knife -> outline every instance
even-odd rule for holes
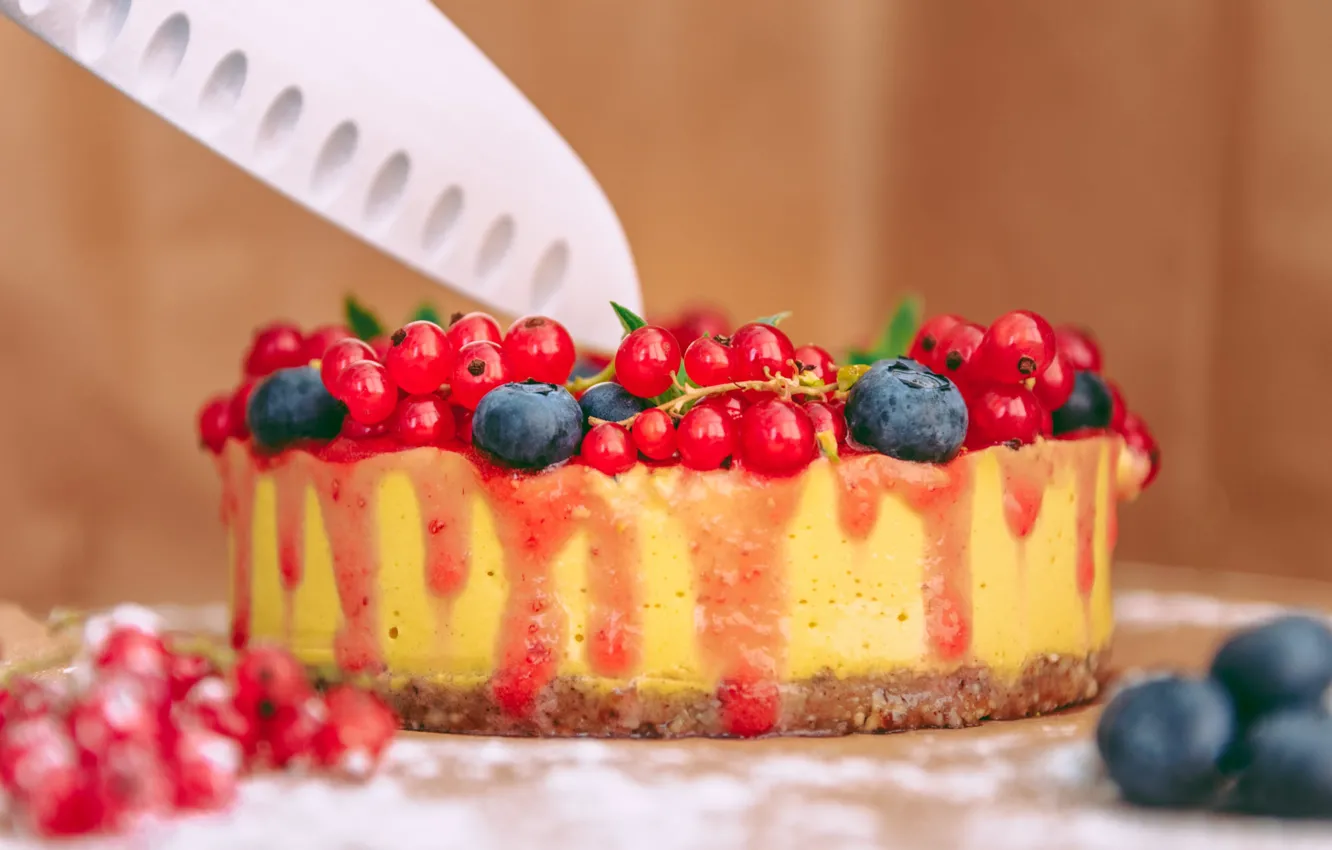
[[[614,351],[622,332],[608,300],[642,313],[641,291],[627,239],[610,202],[583,162],[537,109],[467,37],[427,0],[0,0],[0,13],[254,177],[433,280],[510,317],[536,312],[561,321],[582,346]]]

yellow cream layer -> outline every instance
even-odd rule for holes
[[[783,488],[794,488],[795,509],[786,525],[760,530],[779,539],[784,571],[777,596],[782,646],[776,672],[785,680],[807,679],[827,670],[842,678],[904,670],[937,671],[979,664],[1012,678],[1031,657],[1048,654],[1084,655],[1109,645],[1113,621],[1110,586],[1119,441],[1106,438],[1069,442],[1043,442],[1017,452],[1001,447],[960,457],[969,481],[959,496],[970,515],[964,527],[928,521],[923,511],[959,511],[949,503],[914,508],[900,487],[886,486],[875,492],[877,518],[862,540],[848,533],[839,509],[846,483],[860,464],[899,463],[877,456],[853,456],[836,466],[821,458]],[[338,564],[338,569],[369,571],[374,619],[373,641],[394,676],[436,677],[460,684],[485,681],[499,665],[509,590],[495,511],[506,509],[478,486],[466,493],[470,561],[463,586],[448,599],[428,589],[423,514],[414,481],[423,468],[440,476],[476,477],[474,462],[463,454],[429,448],[373,457],[346,466],[371,484],[375,564]],[[575,530],[549,565],[550,589],[566,620],[555,674],[587,676],[616,688],[632,678],[640,688],[715,687],[720,673],[698,638],[702,613],[691,531],[685,512],[733,505],[740,490],[769,486],[742,473],[638,466],[616,480],[581,466],[565,470],[635,532],[637,575],[632,577],[642,655],[635,668],[621,677],[597,676],[589,659],[589,544],[586,532]],[[301,477],[304,523],[299,582],[287,588],[279,567],[278,490],[272,465],[258,466],[245,447],[231,444],[222,461],[228,488],[253,487],[252,493],[228,493],[234,504],[253,507],[249,577],[233,584],[248,600],[250,639],[285,642],[307,664],[333,666],[335,637],[345,626],[332,545],[313,478]],[[969,643],[961,657],[942,658],[927,636],[929,585],[941,549],[929,534],[964,534]],[[1028,535],[1016,536],[1005,517],[1005,502],[1013,500],[1013,468],[1006,453],[1035,462],[1040,508]],[[1089,588],[1079,589],[1079,507],[1092,525],[1081,538],[1095,569]],[[327,464],[303,452],[284,460],[309,467]],[[234,535],[229,544],[235,571],[238,548]]]

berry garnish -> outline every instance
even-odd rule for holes
[[[1097,745],[1109,774],[1127,801],[1150,806],[1189,806],[1209,802],[1224,779],[1218,766],[1236,735],[1236,716],[1229,695],[1216,681],[1170,677],[1151,680],[1122,690],[1104,710],[1097,729]]]
[[[321,360],[332,345],[342,340],[353,338],[353,334],[347,327],[340,325],[324,325],[316,328],[306,337],[303,358],[305,363],[315,360]]]
[[[968,423],[964,447],[973,451],[1000,444],[1020,445],[1032,443],[1044,430],[1045,411],[1031,390],[1015,385],[991,385],[974,393],[967,401]]]
[[[494,318],[484,312],[473,312],[455,317],[446,331],[455,350],[460,350],[469,343],[480,341],[502,344],[503,336],[499,325]]]
[[[300,440],[330,440],[340,432],[345,412],[343,407],[325,388],[317,372],[309,366],[279,370],[259,384],[250,397],[247,414],[247,420],[256,445],[269,450],[278,450]],[[344,371],[344,379],[354,369],[364,366],[383,368],[371,363],[358,363]]]
[[[434,392],[452,376],[456,350],[442,328],[432,322],[422,320],[411,322],[393,333],[390,338],[391,346],[386,355],[384,363],[395,383],[409,394],[420,394]]]
[[[472,425],[472,443],[506,466],[525,469],[540,469],[569,459],[577,451],[583,435],[583,412],[570,393],[561,386],[541,383],[507,383],[484,395],[477,407]]]
[[[1332,812],[1332,719],[1321,713],[1309,712],[1287,712],[1262,719],[1247,733],[1243,748],[1245,762],[1236,789],[1236,808],[1252,814],[1291,818],[1327,818]]]
[[[241,652],[233,672],[236,684],[234,705],[242,715],[253,722],[265,722],[277,717],[280,712],[294,709],[311,696],[313,691],[300,662],[286,650],[269,646],[256,646]]]
[[[455,434],[458,440],[467,445],[472,445],[472,423],[474,415],[473,411],[460,406],[454,407],[455,427]]]
[[[669,414],[664,411],[655,408],[644,411],[632,421],[631,433],[635,446],[646,457],[655,461],[665,461],[671,459],[677,451],[677,438],[675,422]]]
[[[723,311],[711,308],[702,308],[686,312],[675,322],[668,325],[672,333],[681,345],[686,348],[698,339],[707,336],[715,337],[727,335],[730,327],[730,319]]]
[[[694,406],[715,409],[725,414],[738,426],[745,409],[749,406],[742,391],[732,391],[727,393],[708,396]]]
[[[327,349],[321,357],[320,376],[325,388],[336,397],[337,393],[337,382],[343,371],[353,363],[363,361],[377,361],[376,355],[370,346],[358,339],[345,339],[336,342]]]
[[[840,445],[846,443],[847,429],[844,413],[844,402],[809,402],[803,406],[813,425],[816,434],[827,432],[832,433],[836,444]]]
[[[386,360],[388,351],[392,346],[390,338],[386,336],[379,336],[367,341],[373,351],[377,362],[384,363]]]
[[[808,414],[803,408],[789,402],[774,399],[761,402],[746,410],[741,421],[739,437],[740,453],[746,467],[755,471],[772,475],[786,475],[799,471],[809,464],[815,454],[815,430]]]
[[[924,370],[913,361],[885,360],[877,363],[857,381],[848,394],[845,413],[850,439],[861,445],[901,460],[943,463],[952,458],[961,447],[967,431],[968,419],[966,403],[955,385],[947,379]]]
[[[1225,686],[1235,703],[1241,718],[1247,720],[1262,714],[1295,708],[1316,708],[1332,682],[1332,630],[1319,618],[1292,614],[1237,633],[1228,639],[1215,654],[1210,674]]]
[[[382,437],[388,434],[393,418],[378,423],[370,424],[361,423],[352,416],[346,416],[339,436],[354,440],[361,440]]]
[[[475,410],[483,396],[496,387],[511,380],[512,374],[502,348],[492,341],[478,340],[466,344],[458,352],[450,384],[451,396],[456,403],[469,410]]]
[[[931,366],[937,369],[939,374],[952,378],[965,378],[969,376],[971,363],[984,337],[985,331],[983,327],[975,323],[963,321],[954,325],[941,337],[933,357]]]
[[[249,439],[250,433],[247,418],[249,399],[259,379],[249,379],[244,381],[231,397],[231,414],[232,436],[241,440]]]
[[[69,708],[67,718],[72,738],[81,749],[96,756],[106,752],[113,743],[131,743],[146,747],[156,747],[164,732],[158,705],[141,679],[122,673],[99,677]]]
[[[167,672],[171,702],[178,702],[184,699],[197,683],[208,677],[216,675],[218,671],[215,663],[204,655],[185,653],[171,653],[168,658]]]
[[[1067,365],[1075,371],[1101,372],[1102,368],[1102,357],[1098,344],[1087,329],[1066,325],[1054,329],[1057,350],[1062,354]]]
[[[1056,410],[1066,403],[1073,390],[1076,373],[1069,367],[1061,354],[1056,353],[1048,367],[1036,377],[1032,389],[1041,405],[1048,411]]]
[[[1121,429],[1121,433],[1129,449],[1146,457],[1149,462],[1149,470],[1141,485],[1144,489],[1154,481],[1160,470],[1161,455],[1159,447],[1145,421],[1135,413],[1130,412],[1126,415]]]
[[[590,467],[608,475],[617,475],[628,471],[634,464],[637,458],[636,448],[627,429],[615,422],[605,422],[591,428],[583,439],[580,453],[583,459]]]
[[[155,634],[133,626],[118,626],[113,628],[95,651],[92,660],[93,666],[99,671],[106,673],[121,673],[134,677],[153,690],[153,697],[167,697],[170,685],[170,655],[162,639]]]
[[[280,370],[304,365],[309,362],[305,355],[305,339],[298,328],[288,324],[272,324],[256,331],[251,347],[245,358],[245,375],[252,377],[263,377]]]
[[[448,404],[436,394],[411,395],[399,401],[391,423],[394,437],[403,444],[410,446],[440,445],[453,438],[455,430],[455,420]]]
[[[313,742],[324,721],[326,712],[323,701],[311,695],[293,705],[281,707],[272,718],[259,724],[259,761],[280,768],[309,764],[313,759]]]
[[[792,377],[795,373],[794,361],[795,357],[794,347],[785,333],[775,326],[756,322],[741,326],[731,338],[733,373],[733,379],[737,381],[763,381],[778,375]]]
[[[794,350],[794,358],[803,373],[812,375],[824,384],[833,383],[836,379],[837,368],[831,353],[816,345],[805,345]]]
[[[350,364],[342,371],[337,380],[336,397],[345,404],[350,415],[362,423],[371,425],[385,421],[394,413],[399,395],[398,388],[383,365],[373,361],[359,361]]]
[[[240,745],[233,739],[198,726],[188,725],[178,731],[170,749],[168,760],[172,770],[174,789],[174,805],[181,810],[209,811],[223,809],[235,799],[239,772],[242,766],[242,753]]]
[[[616,379],[630,393],[641,398],[651,398],[662,394],[672,386],[681,362],[681,350],[675,338],[666,330],[651,325],[635,329],[622,340],[614,358]]]
[[[1111,415],[1108,427],[1113,431],[1117,433],[1122,431],[1125,419],[1129,411],[1121,389],[1114,380],[1104,379],[1103,381],[1111,400]]]
[[[732,351],[729,344],[711,337],[697,339],[690,343],[684,355],[683,361],[686,373],[689,379],[701,387],[715,386],[731,382],[734,370],[732,363]]]
[[[326,693],[326,720],[313,739],[313,752],[317,763],[323,768],[337,771],[351,778],[364,778],[377,766],[397,727],[397,720],[392,710],[373,693],[339,684]]]
[[[1003,384],[1019,384],[1042,373],[1049,365],[1055,354],[1055,341],[1053,329],[1043,317],[1028,310],[1016,310],[998,317],[985,332],[974,355],[980,372],[990,381]]]
[[[632,394],[617,382],[603,382],[588,388],[578,400],[586,418],[593,418],[609,422],[620,422],[636,415],[647,407],[647,401]]]
[[[503,348],[516,380],[532,380],[545,383],[561,385],[569,379],[576,357],[574,344],[566,329],[560,323],[545,317],[533,316],[519,319],[510,326],[503,340]]]
[[[1084,371],[1076,373],[1073,389],[1064,405],[1052,412],[1053,435],[1069,434],[1089,429],[1098,430],[1110,426],[1113,412],[1113,399],[1102,378],[1091,372]]]
[[[201,444],[214,453],[220,453],[225,444],[226,439],[233,434],[231,398],[224,396],[218,396],[208,401],[201,410],[198,416],[198,425]]]
[[[738,429],[734,419],[726,411],[700,403],[683,416],[677,430],[677,444],[684,466],[698,470],[710,470],[719,468],[735,450]]]
[[[927,319],[918,330],[909,350],[908,357],[936,371],[943,366],[938,362],[940,350],[939,346],[943,338],[953,327],[966,321],[960,315],[944,314]]]

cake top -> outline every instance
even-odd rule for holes
[[[523,316],[505,330],[486,313],[455,314],[447,322],[428,306],[392,332],[353,298],[346,299],[346,324],[305,331],[287,322],[258,329],[243,360],[242,382],[234,392],[211,399],[199,413],[200,440],[215,453],[230,439],[248,441],[256,453],[329,447],[331,456],[352,457],[424,446],[473,450],[502,468],[532,472],[573,461],[614,476],[638,464],[681,464],[696,471],[735,467],[774,477],[796,474],[821,455],[835,463],[846,454],[877,452],[905,461],[945,464],[962,452],[1113,433],[1121,435],[1148,485],[1159,468],[1159,449],[1145,422],[1128,408],[1118,386],[1103,375],[1101,351],[1089,332],[1072,326],[1054,327],[1034,311],[1016,310],[998,317],[988,327],[948,313],[922,321],[919,299],[903,300],[872,349],[850,351],[840,360],[818,344],[795,346],[780,326],[784,313],[733,326],[718,310],[695,310],[670,323],[652,324],[620,305],[611,304],[625,330],[621,344],[610,360],[579,353],[564,326],[545,316]]]

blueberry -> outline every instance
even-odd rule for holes
[[[330,394],[324,386],[317,370],[307,367],[281,369],[267,378],[254,389],[248,401],[246,420],[257,446],[271,450],[278,450],[300,440],[331,440],[340,432],[346,412],[345,407]]]
[[[1073,391],[1064,405],[1052,413],[1053,434],[1057,435],[1084,429],[1102,429],[1108,427],[1112,419],[1113,405],[1112,397],[1103,380],[1095,373],[1084,371],[1076,373]]]
[[[588,388],[579,400],[584,416],[615,422],[622,421],[644,410],[648,405],[647,400],[638,398],[630,394],[626,389],[616,382],[603,382]]]
[[[1194,680],[1171,676],[1144,682],[1121,691],[1103,712],[1097,730],[1097,745],[1108,772],[1127,801],[1148,806],[1188,806],[1207,802],[1214,796],[1223,778],[1218,764],[1236,736],[1235,710],[1225,689],[1214,680]]]
[[[573,456],[579,447],[583,433],[583,412],[571,394],[561,386],[535,382],[503,384],[487,393],[476,408],[472,424],[473,444],[506,466],[525,469],[538,469],[562,462]]]
[[[1323,621],[1310,616],[1290,615],[1237,633],[1229,638],[1215,654],[1210,673],[1228,689],[1242,719],[1248,720],[1266,713],[1284,709],[1318,706],[1332,682],[1332,632]]]
[[[878,361],[852,386],[847,399],[845,414],[850,435],[857,443],[898,459],[925,462],[942,462],[951,459],[961,446],[967,430],[967,410],[963,398],[953,383],[910,360],[900,359]]]
[[[1332,719],[1312,712],[1283,712],[1260,719],[1249,732],[1244,746],[1249,762],[1240,776],[1235,793],[1235,807],[1254,814],[1287,817],[1332,817]]]
[[[603,369],[595,363],[583,358],[578,358],[575,363],[571,376],[572,379],[583,379],[590,378],[599,374]]]

